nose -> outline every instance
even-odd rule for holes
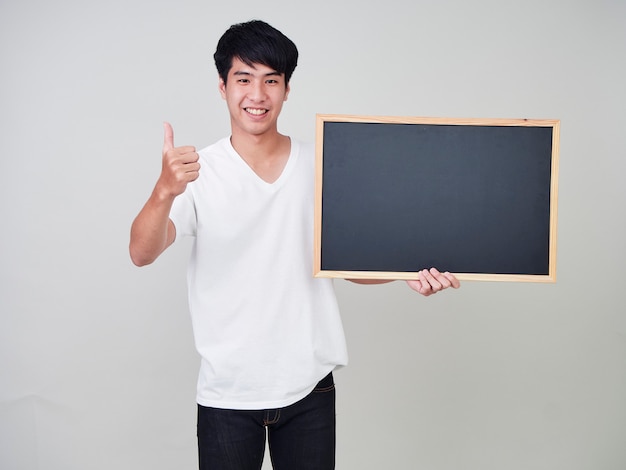
[[[258,102],[265,100],[266,94],[265,87],[263,82],[253,82],[249,88],[248,98],[253,101]]]

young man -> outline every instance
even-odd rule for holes
[[[267,429],[271,458],[275,469],[333,469],[335,460],[335,400],[332,370],[347,363],[345,340],[331,280],[312,278],[314,167],[314,148],[278,133],[277,120],[290,91],[289,81],[297,63],[298,53],[295,44],[272,26],[258,20],[232,26],[220,39],[214,57],[219,75],[219,90],[229,109],[232,135],[199,152],[192,146],[175,146],[172,127],[165,123],[162,172],[150,197],[132,225],[130,251],[133,262],[140,267],[154,261],[177,237],[192,236],[195,240],[188,272],[190,308],[196,346],[202,358],[197,390],[200,469],[259,469],[262,463]],[[432,269],[421,272],[418,280],[408,282],[411,287],[425,296],[460,284],[453,275]]]

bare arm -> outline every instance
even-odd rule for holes
[[[135,265],[142,266],[152,263],[165,249],[173,243],[176,235],[175,228],[169,217],[170,212],[174,199],[185,191],[187,184],[198,178],[200,166],[198,162],[199,157],[194,147],[174,147],[172,126],[165,122],[164,127],[165,135],[164,139],[162,171],[150,197],[132,224],[129,249],[131,259]]]
[[[368,285],[372,285],[383,284],[391,282],[395,282],[393,280],[373,279],[346,279],[349,281],[357,284]]]
[[[175,239],[175,228],[169,217],[169,213],[174,199],[161,197],[156,188],[134,221],[131,227],[131,231],[129,251],[132,262],[138,266],[143,266],[152,263],[166,248],[172,244]]]

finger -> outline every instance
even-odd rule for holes
[[[420,292],[421,287],[421,281],[419,280],[407,280],[406,282],[409,287],[413,290]]]
[[[165,152],[174,148],[174,138],[173,129],[170,123],[166,122],[163,123],[164,129],[164,143],[163,150],[164,154]]]
[[[444,272],[443,275],[444,276],[450,281],[452,287],[455,288],[455,289],[460,287],[460,281],[452,274],[448,272]]]
[[[427,270],[423,270],[418,273],[419,282],[421,284],[418,292],[425,296],[428,296],[435,293],[431,284],[429,281],[427,276],[431,277]]]
[[[451,287],[451,281],[445,276],[435,268],[434,267],[430,269],[430,271],[431,275],[438,281],[441,286],[442,289],[445,289]]]
[[[406,281],[410,288],[415,291],[424,296],[429,296],[432,292],[429,285],[424,281],[420,280],[408,280]]]
[[[426,269],[422,271],[426,280],[430,285],[433,291],[436,292],[442,289],[442,285],[441,284],[433,275],[430,271],[431,270],[426,270]]]
[[[188,182],[192,182],[199,178],[199,171],[195,171],[193,172],[189,172],[188,175]]]
[[[191,146],[185,146],[183,147],[176,148],[176,152],[180,157],[180,161],[186,164],[198,162],[199,156],[197,152],[195,147]]]
[[[190,163],[185,165],[184,170],[187,173],[199,173],[200,168],[200,164],[196,162],[192,163]]]

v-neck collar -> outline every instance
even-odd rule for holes
[[[234,148],[230,137],[226,139],[228,148],[234,158],[243,169],[242,171],[246,174],[248,178],[255,182],[255,184],[261,187],[272,190],[277,190],[283,185],[285,180],[287,180],[290,173],[295,164],[299,154],[299,145],[290,138],[290,150],[288,158],[278,178],[272,183],[266,181],[257,174],[252,168]]]

